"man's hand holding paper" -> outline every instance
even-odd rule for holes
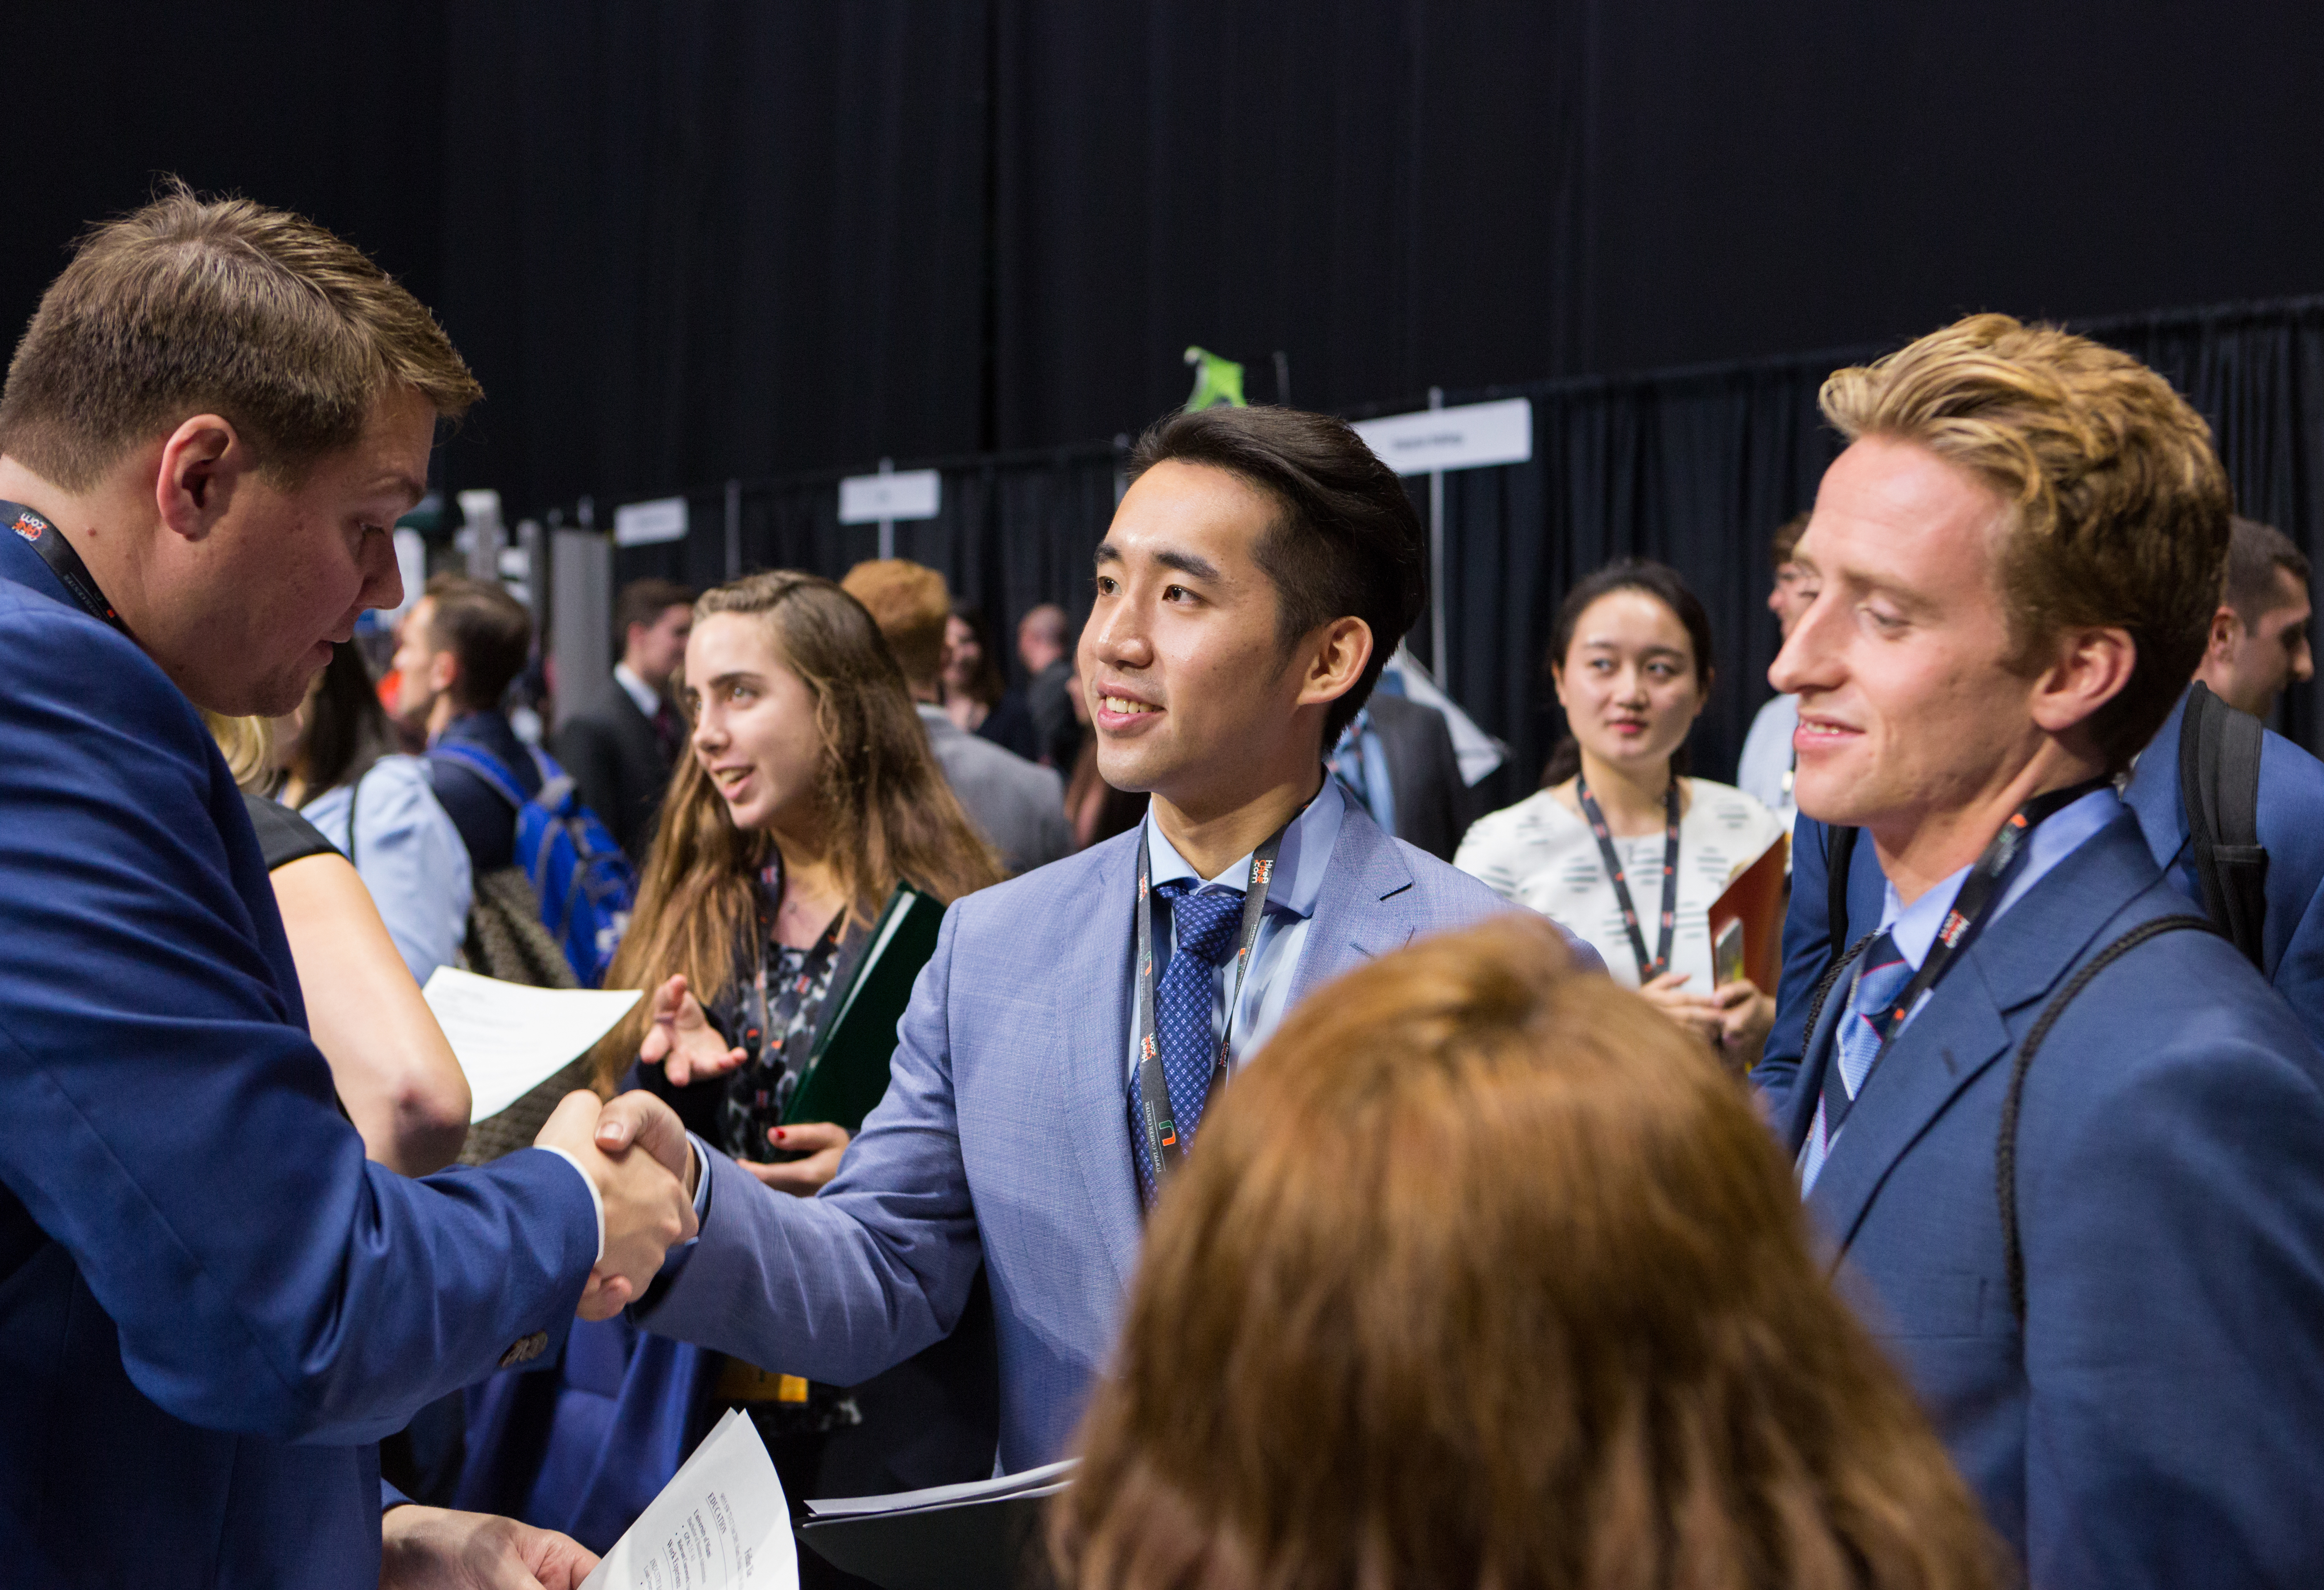
[[[698,1229],[692,1201],[684,1183],[683,1163],[676,1175],[650,1148],[644,1153],[624,1149],[610,1153],[601,1147],[596,1131],[601,1102],[592,1092],[576,1091],[562,1101],[537,1137],[535,1145],[562,1151],[582,1167],[598,1195],[604,1218],[604,1248],[582,1300],[580,1313],[586,1319],[606,1319],[640,1296],[660,1268],[669,1247],[693,1238]],[[682,1130],[677,1139],[680,1155],[687,1150]]]

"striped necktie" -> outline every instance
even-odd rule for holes
[[[1801,1153],[1800,1171],[1803,1196],[1812,1190],[1857,1097],[1861,1093],[1895,1017],[1892,1004],[1912,977],[1914,968],[1906,961],[1889,933],[1884,931],[1867,947],[1854,979],[1848,1008],[1835,1030],[1835,1052],[1826,1069],[1817,1113]]]

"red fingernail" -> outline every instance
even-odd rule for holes
[[[774,1141],[779,1142],[785,1139],[786,1132],[782,1127],[772,1128],[771,1136]]]

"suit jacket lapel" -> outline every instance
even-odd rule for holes
[[[1808,1199],[1844,1251],[1890,1171],[1960,1092],[2012,1047],[2007,1016],[2047,995],[2122,909],[2154,879],[2135,819],[2126,812],[2078,849],[1971,943],[1939,985],[1926,1009],[1912,1020],[1876,1066]],[[1801,1068],[1803,1086],[1812,1073],[1820,1092],[1832,1011],[1846,997],[1836,988],[1819,1026],[1818,1064]],[[1813,1112],[1812,1096],[1803,1092],[1794,1100],[1803,1135]]]
[[[1111,843],[1093,874],[1086,931],[1077,936],[1075,955],[1056,971],[1059,1040],[1052,1049],[1051,1076],[1063,1105],[1065,1127],[1099,1231],[1125,1289],[1134,1272],[1142,1229],[1130,1139],[1127,1074],[1135,924],[1136,842],[1134,836]]]
[[[1394,903],[1416,883],[1410,869],[1395,842],[1386,836],[1357,802],[1349,799],[1294,980],[1290,1006],[1294,1007],[1323,984],[1363,961],[1404,947],[1416,932],[1413,916]]]
[[[2151,857],[2159,868],[2170,869],[2189,840],[2189,830],[2179,786],[2180,745],[2187,699],[2183,694],[2161,729],[2140,757],[2122,796],[2135,814]]]

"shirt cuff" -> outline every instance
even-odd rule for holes
[[[697,1235],[682,1245],[690,1247],[700,1240],[700,1229],[707,1216],[710,1199],[711,1180],[708,1145],[696,1134],[688,1132],[687,1136],[690,1151],[693,1154],[696,1182],[693,1202],[697,1222]]]
[[[605,1217],[602,1197],[591,1175],[576,1156],[566,1150],[547,1145],[535,1144],[544,1151],[557,1155],[570,1164],[581,1178],[590,1198],[595,1216],[597,1236],[597,1252],[593,1264],[603,1259],[605,1247]]]

